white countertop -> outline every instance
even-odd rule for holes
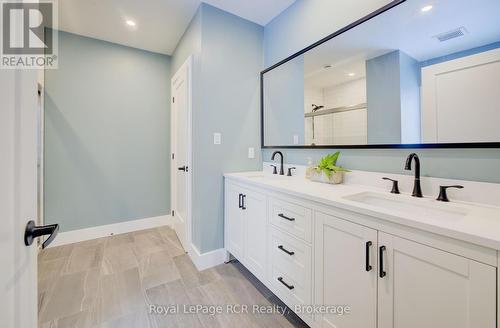
[[[332,185],[310,181],[302,177],[291,177],[274,175],[258,171],[254,172],[231,173],[223,175],[228,179],[240,181],[250,185],[284,193],[324,204],[329,205],[426,231],[461,240],[500,251],[500,207],[466,202],[440,202],[430,198],[416,198],[406,194],[393,195],[386,190],[368,186],[349,184]],[[370,205],[350,199],[354,195],[368,192],[375,193],[390,202],[397,201],[410,206],[422,208],[431,208],[424,216],[422,211],[406,211],[375,205]],[[447,216],[446,211],[453,212]]]

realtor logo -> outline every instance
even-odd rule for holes
[[[57,68],[57,5],[55,1],[36,1],[31,2],[7,1],[1,1],[1,12],[2,22],[1,27],[1,61],[0,67],[5,68],[37,69],[44,68]]]

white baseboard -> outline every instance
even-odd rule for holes
[[[200,271],[222,264],[226,261],[227,257],[227,251],[223,248],[217,249],[212,251],[201,254],[197,248],[191,243],[191,251],[188,253],[192,261],[198,270]]]
[[[121,222],[119,223],[98,226],[82,229],[64,232],[59,233],[49,247],[59,246],[79,242],[108,236],[112,235],[153,228],[166,225],[171,225],[173,221],[172,216],[168,215],[160,216]]]

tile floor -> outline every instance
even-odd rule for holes
[[[286,317],[278,314],[233,314],[225,312],[221,314],[214,315],[199,313],[188,314],[184,313],[164,315],[149,313],[150,305],[162,305],[166,306],[174,304],[187,305],[222,305],[233,304],[260,305],[283,304],[239,263],[222,265],[199,272],[181,247],[174,231],[168,227],[162,227],[51,248],[42,251],[39,256],[39,328],[134,327],[185,327],[189,328],[208,327],[304,327],[303,323],[293,313],[287,313]]]

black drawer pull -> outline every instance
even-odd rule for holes
[[[242,210],[246,210],[245,200],[246,196],[247,195],[242,194],[242,203],[241,208]]]
[[[386,276],[386,272],[384,270],[383,263],[384,265],[383,255],[386,248],[385,246],[380,246],[379,249],[379,277],[382,278]]]
[[[285,282],[284,281],[282,277],[278,277],[277,280],[287,287],[290,291],[291,290],[295,288],[293,285],[290,285]]]
[[[240,192],[239,197],[239,207],[241,210],[242,206],[242,195]]]
[[[286,216],[282,213],[281,213],[279,214],[278,215],[278,216],[289,221],[295,221],[295,218],[288,217]]]
[[[279,249],[291,256],[295,254],[295,252],[291,251],[289,251],[282,246],[284,245],[279,245],[278,248]]]
[[[372,242],[371,241],[367,241],[365,245],[366,258],[365,269],[367,272],[372,270],[372,266],[370,264],[370,247],[372,246]]]

